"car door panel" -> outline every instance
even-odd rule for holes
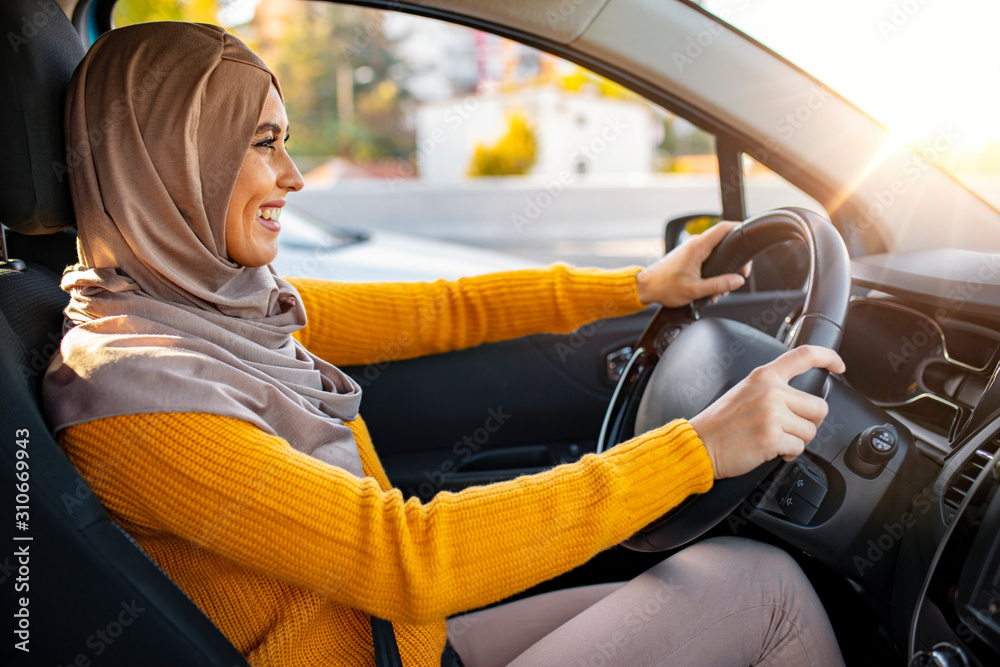
[[[389,479],[406,494],[428,498],[440,490],[453,490],[534,473],[593,451],[614,385],[607,372],[607,355],[633,345],[656,309],[651,308],[629,316],[597,321],[567,335],[544,334],[478,346],[470,349],[371,366],[345,368],[364,387],[363,412]],[[736,293],[705,309],[705,316],[726,317],[749,322],[773,335],[786,317],[800,309],[804,295],[800,290]]]
[[[607,328],[583,342],[566,361],[565,366],[581,366],[570,371],[560,367],[544,350],[558,337],[548,337],[540,344],[530,337],[479,346],[466,350],[389,363],[373,381],[363,384],[365,417],[380,456],[393,483],[407,493],[430,497],[434,492],[528,474],[574,458],[593,448],[613,386],[609,383],[599,391],[596,381],[582,383],[576,378],[594,374],[591,364],[596,363],[597,351],[623,339],[620,331]],[[637,335],[645,323],[645,318],[633,318],[631,329]],[[350,367],[347,371],[361,381],[364,370]],[[569,346],[569,336],[559,337]]]

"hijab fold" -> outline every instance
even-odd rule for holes
[[[275,76],[247,46],[218,26],[168,22],[129,26],[106,33],[93,45],[74,73],[67,95],[66,121],[72,198],[77,221],[79,263],[66,271],[61,286],[72,295],[65,312],[68,329],[43,381],[43,404],[53,430],[106,417],[153,412],[202,412],[242,419],[286,440],[295,448],[358,476],[364,474],[352,431],[343,423],[357,418],[362,389],[346,374],[310,353],[291,336],[307,322],[297,290],[267,267],[247,268],[232,262],[226,254],[225,225],[230,198],[271,84],[281,91]]]

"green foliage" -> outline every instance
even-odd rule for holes
[[[294,155],[323,156],[336,155],[361,160],[408,156],[415,145],[414,133],[404,120],[410,98],[400,83],[410,72],[396,53],[397,41],[387,38],[382,28],[384,13],[360,8],[293,0],[263,0],[257,5],[256,14],[248,24],[229,28],[264,59],[280,80],[291,128],[290,150]],[[177,20],[218,23],[218,11],[228,0],[119,0],[114,15],[116,26],[150,21]],[[354,75],[363,67],[369,68],[362,77]]]
[[[612,99],[630,101],[644,101],[641,97],[617,83],[577,66],[569,73],[560,77],[559,82],[563,89],[572,93],[577,93],[589,90],[596,92],[602,97]]]
[[[683,129],[679,132],[677,127],[678,121],[673,116],[663,120],[664,137],[658,148],[670,155],[695,155],[714,154],[715,150],[714,139],[712,135],[684,121],[679,122]]]
[[[154,21],[179,20],[183,21],[217,23],[218,0],[119,0],[114,8],[113,19],[116,27]]]
[[[691,235],[697,235],[706,231],[721,220],[716,216],[704,215],[692,219],[686,223],[684,230]]]
[[[510,115],[507,133],[494,145],[489,147],[483,144],[477,144],[468,173],[472,177],[520,175],[527,174],[535,163],[537,144],[534,131],[522,115],[516,113]]]
[[[382,28],[384,12],[328,3],[287,2],[279,3],[285,15],[280,33],[271,26],[272,19],[258,17],[247,26],[233,30],[263,57],[281,81],[291,125],[290,151],[297,155],[335,155],[361,161],[389,157],[403,157],[412,152],[415,142],[414,133],[403,120],[410,96],[398,83],[410,73],[396,53],[397,42],[387,37]],[[363,68],[370,68],[365,77],[355,75]]]

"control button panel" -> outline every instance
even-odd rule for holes
[[[784,475],[785,479],[778,487],[777,501],[784,514],[790,518],[804,525],[808,525],[815,515],[823,500],[828,490],[826,481],[820,470],[800,460],[792,464],[791,470]]]

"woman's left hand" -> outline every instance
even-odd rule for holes
[[[701,266],[722,238],[740,223],[723,221],[716,224],[708,230],[689,239],[637,274],[638,298],[644,303],[657,302],[667,307],[680,307],[702,297],[713,296],[713,303],[721,296],[743,285],[750,271],[749,263],[742,269],[741,274],[725,274],[706,279],[701,276]]]

